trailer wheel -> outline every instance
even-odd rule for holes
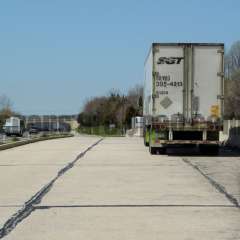
[[[151,154],[152,155],[156,155],[156,148],[154,147],[149,147],[149,151]]]
[[[161,155],[162,155],[166,154],[166,150],[168,150],[164,147],[159,147],[161,148],[157,148],[157,153]]]

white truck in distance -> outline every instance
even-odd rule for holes
[[[7,119],[6,120],[5,125],[3,127],[4,131],[7,136],[12,135],[16,135],[21,136],[23,135],[24,127],[24,121],[17,117],[11,117]]]
[[[224,86],[224,44],[220,43],[153,43],[145,63],[144,102],[143,108],[144,122],[144,143],[148,146],[151,153],[155,154],[156,152],[163,153],[170,144],[197,144],[202,152],[213,153],[217,153],[219,144],[219,133],[223,127],[222,118],[223,114]]]

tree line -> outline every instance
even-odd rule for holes
[[[6,119],[14,115],[19,115],[13,111],[12,108],[12,103],[10,99],[10,98],[5,95],[0,95],[0,131],[5,123]]]
[[[232,45],[230,49],[225,56],[225,102],[225,107],[224,114],[225,119],[240,119],[240,66],[240,41],[238,41],[233,44]]]
[[[119,128],[129,128],[131,125],[131,118],[134,116],[142,116],[143,100],[143,87],[140,85],[136,85],[128,91],[126,95],[121,93],[119,90],[112,89],[106,96],[94,97],[86,101],[84,105],[83,110],[78,116],[78,121],[81,126],[89,127],[104,126]]]
[[[83,126],[87,126],[91,127],[100,125],[107,126],[113,124],[118,127],[123,125],[129,128],[131,124],[131,118],[138,115],[142,117],[143,95],[143,88],[140,84],[130,89],[127,95],[122,95],[119,91],[115,90],[111,90],[107,96],[95,97],[87,101],[84,106],[83,110],[78,116],[78,122]],[[237,118],[240,119],[240,50],[240,41],[236,41],[238,42],[233,43],[229,50],[225,54],[225,90],[224,113],[224,118],[227,119]]]

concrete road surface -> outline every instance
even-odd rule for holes
[[[73,138],[44,141],[19,147],[13,149],[5,150],[0,152],[0,229],[6,221],[23,206],[26,201],[27,201],[46,184],[56,176],[58,170],[65,166],[69,162],[75,158],[79,153],[95,142],[98,138],[81,137],[83,138]]]
[[[151,156],[139,138],[106,138],[99,142],[97,137],[75,137],[75,138],[50,141],[33,144],[6,151],[0,152],[0,176],[1,180],[0,211],[0,224],[9,219],[13,219],[4,229],[10,234],[4,234],[6,239],[28,240],[67,239],[112,239],[182,239],[186,240],[195,239],[240,239],[240,212],[238,206],[240,184],[237,170],[240,160],[240,156],[223,156],[213,157],[166,155],[162,156],[157,155]],[[39,199],[32,198],[27,208],[23,205],[48,182],[51,183],[47,189],[43,188],[40,192]],[[16,214],[14,218],[9,217],[23,206],[23,214]],[[218,165],[216,173],[213,161]],[[84,155],[78,155],[86,150]]]

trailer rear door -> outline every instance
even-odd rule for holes
[[[153,62],[154,60],[153,69],[153,83],[154,103],[154,115],[164,115],[171,119],[172,114],[183,114],[183,86],[184,64],[184,47],[180,45],[156,45],[153,49]]]

